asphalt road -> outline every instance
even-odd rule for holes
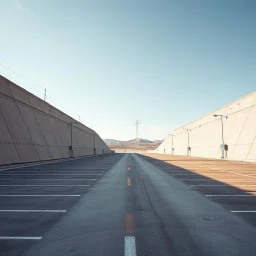
[[[189,171],[151,158],[134,154],[116,154],[84,159],[55,163],[0,172],[0,255],[14,256],[18,255],[35,256],[101,255],[108,256],[120,255],[131,256],[141,255],[150,256],[174,256],[179,255],[186,256],[255,255],[256,249],[256,214],[254,214],[256,200],[254,196],[242,199],[233,199],[227,198],[219,199],[206,196],[204,189],[209,188],[191,186],[190,179],[180,179],[179,173],[190,175]],[[245,210],[253,209],[251,215],[232,212],[232,209],[241,209],[241,201]],[[218,193],[224,193],[218,190],[238,189],[230,186],[217,186]],[[241,194],[246,193],[241,191],[235,191]],[[196,173],[198,182],[200,176]]]

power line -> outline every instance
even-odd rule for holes
[[[40,85],[36,84],[25,78],[16,72],[14,71],[6,65],[1,62],[0,61],[0,65],[10,72],[10,78],[8,79],[13,80],[17,83],[20,83],[20,81],[16,79],[18,78],[13,77],[13,75],[17,77],[22,79],[25,83],[30,85],[31,86],[37,87],[45,90],[44,97],[45,102],[46,100],[46,88],[45,88]],[[28,88],[31,89],[29,86]],[[25,86],[27,87],[27,85]]]

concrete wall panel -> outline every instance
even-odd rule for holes
[[[252,108],[252,109],[247,111],[248,113],[247,119],[245,123],[244,124],[243,128],[238,139],[237,144],[251,144],[256,135],[256,128],[255,130],[256,122],[255,118],[256,116],[256,108]]]
[[[36,150],[35,146],[32,144],[16,144],[16,147],[22,162],[27,162],[38,161],[42,160],[39,157],[38,152]]]
[[[57,159],[62,158],[62,155],[58,146],[57,145],[53,146],[55,145],[50,145],[52,146],[49,146],[50,151],[52,155],[52,159]]]
[[[174,154],[179,155],[187,155],[186,147],[188,146],[186,129],[189,129],[190,144],[191,150],[191,155],[194,156],[214,158],[221,158],[222,154],[220,147],[222,143],[222,125],[220,117],[213,117],[213,114],[217,114],[226,116],[227,114],[228,118],[223,117],[223,133],[224,143],[228,145],[228,150],[225,154],[225,159],[241,160],[256,161],[256,96],[256,92],[253,93],[242,98],[204,117],[177,129],[172,133],[174,140],[174,147],[175,149]],[[168,150],[172,147],[171,134],[154,152],[163,153],[166,148],[165,153],[169,153],[172,151]]]
[[[38,110],[43,111],[43,107],[40,99],[37,98],[32,95],[28,95],[30,96],[29,99],[30,103],[33,108]]]
[[[21,160],[19,156],[15,146],[13,145],[15,144],[3,143],[0,142],[0,150],[1,154],[0,159],[0,165],[8,164],[13,163],[17,163],[21,162]]]
[[[12,135],[12,136],[14,143],[28,144],[32,144],[32,142],[29,135],[26,127],[22,117],[18,106],[15,101],[11,101],[6,99],[0,98],[0,106],[2,115],[5,120],[9,130]]]
[[[13,143],[13,140],[12,139],[9,131],[1,112],[1,107],[0,110],[0,125],[1,123],[0,128],[0,143]]]
[[[30,105],[29,95],[26,91],[19,87],[15,85],[11,84],[10,83],[10,88],[12,92],[15,99],[28,105]]]
[[[57,145],[56,142],[52,129],[51,125],[50,124],[50,117],[49,117],[45,114],[38,114],[37,117],[37,119],[44,135],[46,142],[49,146],[55,146]]]
[[[12,92],[10,88],[9,81],[3,77],[1,75],[0,77],[0,93],[1,93],[13,98],[13,96]]]
[[[62,112],[23,89],[4,78],[0,76],[0,149],[4,152],[0,154],[0,165],[21,162],[27,162],[72,157],[72,152],[70,149],[71,141],[70,122],[73,122],[73,142],[74,156],[94,155],[94,146],[97,154],[102,154],[104,148],[104,153],[109,153],[111,152],[103,140],[91,129]],[[95,138],[95,146],[94,143],[94,136]]]
[[[256,157],[256,137],[255,137],[253,142],[249,150],[248,155],[247,154],[246,160],[251,161],[255,161]]]
[[[40,127],[37,121],[37,119],[33,109],[31,108],[29,108],[23,105],[20,105],[19,107],[24,121],[33,143],[36,144],[42,145],[46,145],[46,142],[44,136]]]

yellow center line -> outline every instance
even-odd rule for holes
[[[133,233],[134,227],[134,219],[133,215],[129,213],[130,214],[126,214],[125,225],[125,230],[126,234],[130,234]]]
[[[128,186],[132,186],[132,183],[130,177],[128,177],[127,180],[127,184]]]

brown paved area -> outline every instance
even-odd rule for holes
[[[193,157],[169,155],[165,154],[142,153],[143,157],[162,170],[177,179],[186,184],[192,189],[197,191],[212,200],[223,205],[227,210],[246,218],[246,220],[256,225],[256,163],[223,160],[219,159],[210,159]]]

